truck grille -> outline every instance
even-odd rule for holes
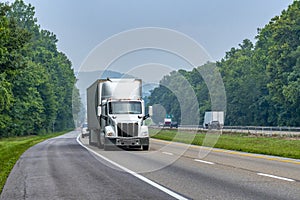
[[[117,129],[118,133],[117,133],[119,137],[133,137],[138,136],[138,123],[118,123],[117,125]]]

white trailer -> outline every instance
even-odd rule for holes
[[[211,111],[209,112],[205,112],[203,124],[203,128],[210,129],[221,129],[224,125],[224,112],[222,111]]]
[[[106,150],[113,146],[130,147],[138,147],[148,151],[149,148],[149,140],[148,127],[144,125],[144,120],[150,116],[145,114],[145,107],[144,102],[142,99],[142,80],[138,79],[99,79],[90,86],[87,90],[87,118],[89,130],[90,130],[89,143],[97,146]]]

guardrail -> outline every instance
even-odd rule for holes
[[[300,128],[298,127],[273,127],[255,126],[225,126],[224,128],[223,126],[223,131],[232,132],[236,132],[247,133],[256,135],[275,136],[288,136],[292,137],[296,136],[300,136]]]
[[[283,131],[296,132],[300,132],[300,127],[277,127],[261,126],[224,126],[223,129],[232,130],[251,130],[268,131]]]
[[[300,136],[300,127],[285,127],[287,126],[281,127],[261,126],[223,126],[222,131],[225,132],[232,132],[247,133],[256,135],[279,136]],[[204,129],[202,125],[179,125],[178,129],[185,130],[207,130],[209,129]],[[157,127],[158,129],[158,126],[151,126],[153,127]]]

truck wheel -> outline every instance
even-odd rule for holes
[[[142,150],[147,151],[149,150],[149,145],[143,145],[142,148]]]

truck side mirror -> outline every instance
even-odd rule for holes
[[[97,116],[100,117],[102,113],[101,111],[101,107],[100,104],[97,108]]]
[[[151,116],[148,114],[144,116],[143,119],[144,120],[145,120]]]
[[[151,106],[149,106],[148,111],[149,115],[148,113],[149,117],[151,117],[153,116],[153,107]]]

